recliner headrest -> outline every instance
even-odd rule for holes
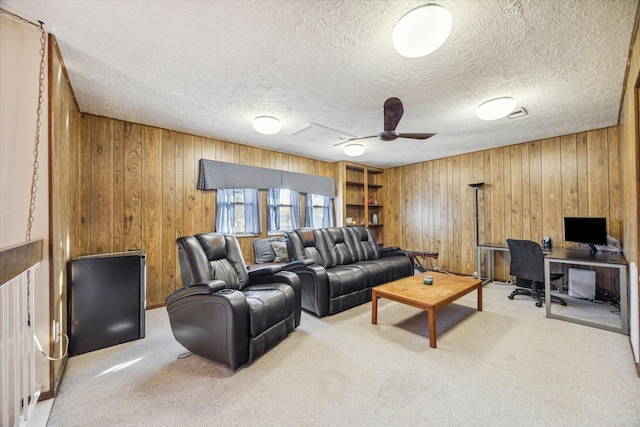
[[[308,228],[303,228],[305,229],[297,229],[296,231],[300,238],[304,247],[311,247],[315,246],[315,235],[312,229]]]
[[[341,228],[331,227],[333,228],[327,228],[327,231],[334,241],[336,243],[343,243],[344,241],[344,236],[343,232]]]
[[[223,235],[218,233],[203,233],[195,236],[201,245],[207,257],[210,261],[226,258],[227,256],[227,251],[225,239]]]
[[[354,231],[356,232],[358,237],[360,241],[367,241],[368,239],[368,235],[365,227],[357,226],[359,227],[353,227]]]

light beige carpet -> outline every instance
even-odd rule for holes
[[[476,312],[476,292],[437,312],[437,350],[429,347],[427,313],[383,298],[379,302],[378,325],[371,325],[371,302],[321,320],[303,312],[301,326],[267,354],[236,372],[198,356],[177,359],[185,351],[172,336],[165,308],[147,311],[146,338],[71,358],[49,419],[49,426],[397,426],[407,425],[482,426],[640,426],[640,381],[637,377],[628,336],[552,319],[545,319],[544,309],[525,299],[507,300],[511,286],[492,284],[484,287],[484,312]]]

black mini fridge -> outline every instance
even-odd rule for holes
[[[68,315],[69,355],[73,356],[145,337],[146,255],[138,251],[131,251],[78,257],[68,264],[68,287],[67,291]]]

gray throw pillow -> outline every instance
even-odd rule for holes
[[[275,257],[274,262],[288,262],[288,255],[287,251],[286,242],[282,241],[276,241],[271,243],[272,248],[275,254]]]
[[[276,255],[271,245],[270,239],[255,239],[254,242],[255,257],[256,263],[269,263],[274,262]]]

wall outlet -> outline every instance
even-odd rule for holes
[[[477,277],[477,271],[474,271],[473,274],[474,277]]]
[[[54,343],[58,343],[60,339],[61,329],[61,325],[59,321],[57,321],[55,322],[54,335]]]

